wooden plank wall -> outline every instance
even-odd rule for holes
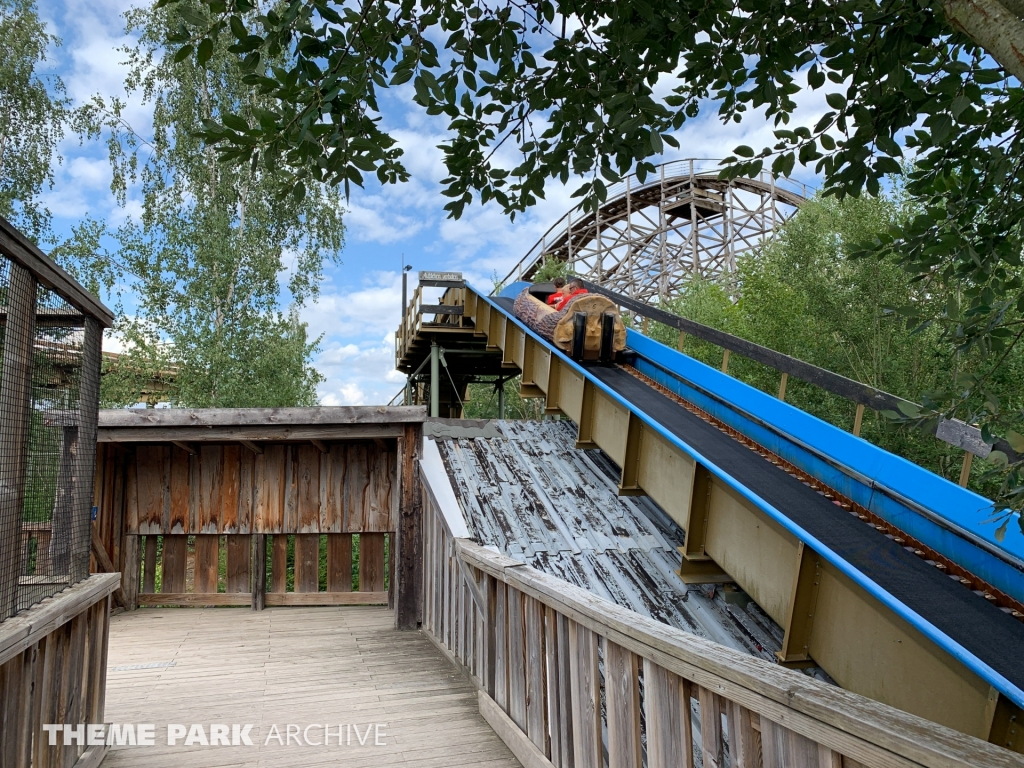
[[[126,596],[130,606],[163,604],[216,605],[364,604],[389,602],[385,585],[387,537],[394,532],[398,506],[397,451],[393,440],[322,443],[261,443],[259,454],[238,443],[187,444],[102,444],[97,466],[95,531],[116,567],[126,574]],[[358,577],[351,579],[354,549],[358,560]],[[251,578],[254,570],[262,570],[265,581]],[[270,568],[256,567],[266,560]]]

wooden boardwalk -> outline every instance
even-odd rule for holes
[[[106,722],[111,723],[155,723],[156,746],[112,747],[103,768],[226,768],[230,766],[311,766],[445,768],[449,766],[515,768],[520,765],[478,713],[476,689],[422,633],[393,630],[393,613],[384,608],[350,606],[323,608],[281,607],[258,612],[233,608],[181,609],[145,609],[119,615],[111,620]],[[253,724],[251,739],[256,746],[237,746],[167,745],[167,724],[204,724],[209,737],[211,724]],[[287,724],[298,725],[331,724],[331,746],[280,745],[277,739],[266,740],[274,724],[285,741]],[[350,744],[336,745],[337,725],[357,725],[361,733],[376,723],[385,724],[380,747],[371,735],[361,747],[354,732]],[[312,728],[308,740],[323,740],[323,728]]]

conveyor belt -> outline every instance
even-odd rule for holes
[[[587,372],[719,467],[725,468],[746,487],[875,582],[879,586],[1018,687],[1024,688],[1024,625],[976,595],[769,462],[622,369],[593,366]]]

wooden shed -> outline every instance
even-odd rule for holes
[[[258,610],[267,605],[396,604],[396,565],[405,559],[411,578],[405,610],[398,601],[397,621],[415,621],[417,543],[414,477],[425,412],[423,407],[317,407],[270,409],[141,409],[100,411],[99,420],[94,532],[97,569],[123,571],[123,601],[128,609],[150,605],[246,605]]]

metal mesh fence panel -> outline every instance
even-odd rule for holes
[[[95,417],[97,404],[100,328],[96,322],[56,293],[39,284],[27,269],[0,255],[0,459],[0,622],[88,577],[91,539],[90,520],[95,454]]]

